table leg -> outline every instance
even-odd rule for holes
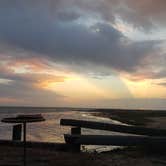
[[[23,136],[24,150],[24,166],[26,166],[26,123],[23,123],[23,130],[24,130],[23,134],[24,132]]]

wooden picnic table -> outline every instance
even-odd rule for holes
[[[24,159],[23,157],[24,161],[24,166],[26,166],[26,124],[29,123],[40,122],[45,121],[44,117],[40,114],[35,114],[37,115],[19,115],[15,117],[4,118],[0,121],[6,123],[21,123],[23,126],[23,134],[24,150]]]

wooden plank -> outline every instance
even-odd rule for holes
[[[136,146],[140,145],[149,146],[158,146],[162,147],[162,146],[166,145],[166,138],[162,137],[157,137],[139,136],[132,136],[112,135],[75,135],[65,134],[64,137],[66,142],[72,144],[92,145],[104,145],[121,146]]]
[[[71,134],[74,135],[81,135],[81,128],[79,127],[74,127],[72,128],[71,129]],[[73,144],[72,150],[75,152],[80,152],[81,150],[81,145],[79,144]]]
[[[15,141],[21,141],[21,136],[22,128],[22,124],[17,124],[19,125],[14,125],[13,128],[12,140]]]
[[[70,126],[75,126],[85,128],[101,130],[114,131],[114,132],[127,133],[139,135],[156,136],[166,136],[166,130],[164,129],[157,129],[149,128],[134,126],[121,125],[105,123],[100,122],[96,122],[81,120],[65,119],[61,119],[60,123],[61,125]]]

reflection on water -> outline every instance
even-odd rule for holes
[[[13,110],[8,112],[1,109],[3,109],[4,108],[0,108],[0,119],[4,118],[5,117],[11,117],[21,113],[31,114],[34,113],[42,113],[42,114],[46,120],[47,121],[36,123],[29,123],[27,126],[27,140],[34,141],[55,142],[64,142],[63,135],[65,133],[69,133],[70,131],[70,127],[60,126],[60,119],[63,118],[69,118],[87,120],[103,122],[112,123],[118,123],[116,122],[111,120],[111,119],[99,117],[91,116],[89,113],[85,112],[73,111],[70,109],[64,109],[66,110],[58,109],[54,110],[46,109],[47,108],[41,110],[35,109],[33,107],[33,111],[31,108],[27,109],[26,107],[26,111],[23,111],[24,108],[20,109],[13,108]],[[0,139],[11,139],[12,126],[13,125],[4,123],[0,123]],[[86,129],[82,129],[82,133],[85,134],[102,134],[106,135],[110,134],[114,134],[116,133],[106,131],[96,130]],[[113,148],[114,147],[102,146],[86,146],[86,149],[93,150],[91,149],[95,149],[98,151],[109,150]]]

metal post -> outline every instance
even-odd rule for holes
[[[24,121],[23,126],[23,128],[24,132],[23,130],[24,135],[23,136],[24,150],[24,166],[26,166],[26,123]]]

